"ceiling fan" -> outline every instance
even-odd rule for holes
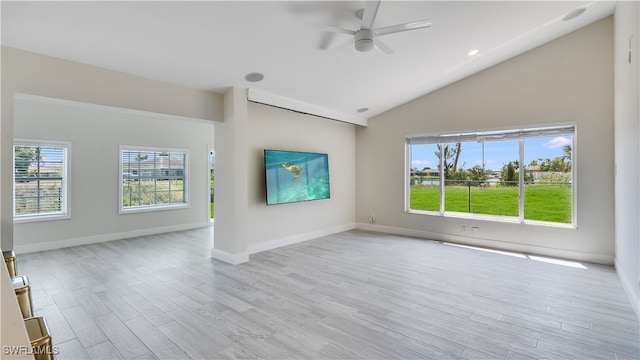
[[[325,25],[320,27],[325,31],[353,36],[354,47],[357,51],[366,52],[375,48],[386,54],[394,53],[391,49],[377,38],[377,37],[405,31],[414,30],[431,27],[431,20],[422,20],[378,28],[373,28],[374,24],[380,4],[381,0],[365,1],[365,7],[356,12],[356,16],[362,20],[360,29],[356,30],[352,30],[334,26]]]

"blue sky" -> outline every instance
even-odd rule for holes
[[[534,138],[525,140],[525,164],[529,164],[532,160],[552,158],[564,155],[563,146],[572,144],[571,136],[562,136],[560,137]],[[518,159],[519,144],[518,140],[508,141],[484,142],[484,162],[485,168],[493,170],[500,170],[504,164]],[[434,153],[437,145],[431,144],[429,145],[414,145],[412,148],[412,168],[424,169],[424,167],[438,168],[438,160]],[[468,142],[462,144],[462,149],[457,167],[468,169],[474,166],[483,164],[483,143]]]

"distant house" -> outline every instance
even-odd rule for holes
[[[424,169],[422,170],[412,169],[411,174],[413,176],[428,176],[439,177],[440,173],[439,169]]]
[[[58,166],[41,166],[39,169],[35,166],[30,166],[29,168],[29,172],[33,174],[37,174],[42,178],[58,178],[62,176],[62,169]]]
[[[30,165],[27,174],[17,173],[13,176],[15,176],[15,180],[19,182],[28,182],[37,180],[41,179],[56,180],[60,180],[62,177],[62,168],[58,166],[42,166],[39,168],[34,165]]]
[[[432,176],[439,177],[440,173],[440,170],[438,169],[424,169],[423,172],[425,176]]]
[[[153,158],[123,162],[123,177],[127,180],[160,179],[160,180],[181,179],[184,177],[184,159],[181,157],[157,156],[155,159]]]

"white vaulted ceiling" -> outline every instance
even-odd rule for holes
[[[378,51],[358,52],[351,46],[339,46],[349,41],[349,35],[324,33],[316,24],[332,25],[355,30],[361,25],[354,13],[365,5],[363,1],[200,1],[54,2],[2,1],[2,45],[12,47],[204,90],[223,92],[231,86],[252,88],[260,92],[328,109],[349,119],[371,117],[568,33],[611,14],[616,2],[605,1],[382,1],[375,23],[375,28],[430,18],[433,27],[388,35],[381,39],[394,51],[390,56]],[[264,73],[264,80],[253,84],[243,77],[252,72]],[[586,8],[585,12],[573,20],[563,21],[563,17],[578,8]],[[480,51],[475,57],[467,55],[472,48]],[[369,108],[368,112],[358,113],[360,108]]]

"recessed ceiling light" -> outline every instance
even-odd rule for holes
[[[479,50],[477,49],[473,49],[468,52],[468,56],[474,56],[479,53]]]
[[[252,72],[253,73],[249,73],[244,77],[246,81],[253,82],[258,82],[264,79],[264,75],[262,73]]]
[[[370,109],[366,107],[362,107],[364,108],[360,108],[356,110],[359,113],[363,113],[368,111]]]
[[[573,10],[563,17],[562,21],[568,21],[576,18],[584,13],[587,9],[583,7],[576,9]]]

